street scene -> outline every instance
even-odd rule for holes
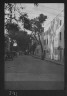
[[[5,62],[4,67],[5,73],[4,77],[5,81],[5,89],[14,90],[64,90],[64,3],[5,3],[4,6],[4,29],[5,47],[4,60]]]

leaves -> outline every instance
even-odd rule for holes
[[[19,28],[17,24],[11,23],[7,23],[5,26],[8,31],[8,34],[11,39],[16,39],[16,37],[19,31]]]
[[[23,24],[24,22],[24,28],[30,30],[31,30],[31,23],[30,19],[29,19],[27,14],[26,13],[22,15],[19,17],[20,22],[21,20]]]
[[[47,18],[48,17],[42,14],[40,14],[38,18],[40,23],[42,24],[45,20],[46,21]]]
[[[39,15],[39,16],[31,20],[31,21],[33,25],[34,27],[35,25],[34,29],[36,33],[36,29],[37,31],[38,32],[40,33],[44,31],[42,25],[42,24],[47,18],[48,17],[42,14]]]
[[[28,18],[24,18],[24,28],[28,29],[29,31],[31,28],[31,24],[29,19]]]
[[[31,36],[26,33],[28,32],[20,31],[19,32],[17,36],[17,39],[16,39],[20,48],[22,48],[22,50],[26,50],[26,48],[28,48],[30,41],[31,43],[30,37]]]
[[[31,23],[32,27],[30,27],[34,30],[32,32],[35,40],[37,43],[41,45],[41,50],[43,54],[43,48],[42,43],[40,37],[40,36],[42,33],[43,31],[44,33],[44,27],[43,29],[42,24],[47,18],[47,16],[45,16],[42,14],[39,15],[39,16],[33,19],[31,19]],[[38,36],[38,40],[37,38]],[[36,35],[37,35],[37,36],[36,37]]]
[[[10,23],[8,23],[5,25],[7,30],[10,30],[19,31],[19,29],[18,24]]]
[[[19,17],[19,20],[25,21],[23,20],[28,17],[27,13],[24,14]]]

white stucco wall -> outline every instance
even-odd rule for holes
[[[56,34],[55,38],[54,36],[54,47],[58,47],[59,43],[59,34]]]
[[[64,48],[64,25],[61,30],[61,40],[60,44],[61,48],[65,49]]]

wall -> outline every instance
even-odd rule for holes
[[[60,47],[64,49],[64,27],[63,25],[60,31],[61,33],[61,41],[59,41],[59,45],[62,46]]]
[[[61,33],[61,42],[59,39],[59,44],[61,48],[60,53],[60,59],[63,63],[64,61],[64,25],[63,25],[60,31]]]

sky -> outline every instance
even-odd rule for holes
[[[54,18],[58,15],[57,14],[61,13],[62,10],[64,10],[64,3],[38,3],[38,7],[34,6],[34,3],[21,3],[21,6],[25,8],[24,9],[19,11],[22,13],[24,12],[25,13],[26,12],[27,13],[29,18],[32,19],[38,16],[40,15],[38,14],[42,14],[41,13],[47,16],[47,19],[44,23],[45,30],[46,29],[47,29],[50,23],[51,20],[52,22],[53,18]],[[19,15],[17,11],[15,13],[16,15],[17,20],[18,19]],[[18,2],[16,8],[17,6],[20,10],[20,6]],[[22,30],[23,28],[21,24],[20,22],[19,25],[21,28]],[[64,14],[65,13],[62,13],[62,17]],[[27,32],[30,33],[30,31]]]

